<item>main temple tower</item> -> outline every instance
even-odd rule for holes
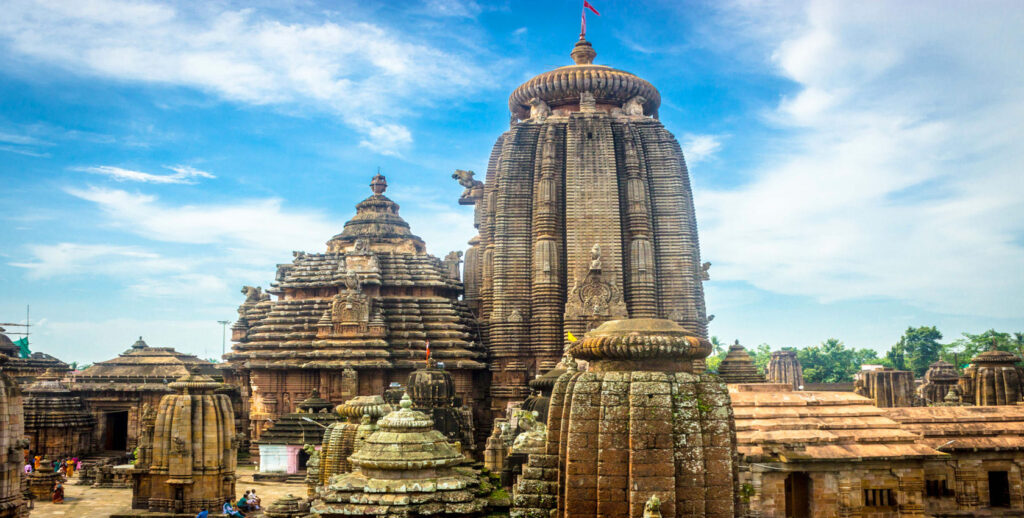
[[[627,318],[668,318],[703,338],[708,334],[702,283],[705,267],[701,266],[690,182],[679,142],[657,119],[661,96],[653,85],[631,73],[592,63],[597,53],[582,36],[570,53],[575,64],[548,71],[519,86],[509,98],[512,125],[494,144],[484,183],[473,180],[471,172],[459,171],[455,174],[466,188],[459,203],[476,205],[476,225],[479,231],[465,257],[466,302],[476,311],[492,363],[492,409],[502,411],[508,401],[522,400],[528,394],[527,381],[553,367],[562,355],[567,331],[578,336],[608,320]]]

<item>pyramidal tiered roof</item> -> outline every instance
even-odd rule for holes
[[[215,377],[221,376],[214,364],[190,354],[179,352],[169,347],[151,347],[140,337],[127,351],[115,358],[97,363],[74,375],[72,388],[77,391],[138,390],[165,390],[170,392],[169,383],[188,374],[192,369],[196,369],[204,375]]]
[[[734,344],[730,346],[727,354],[719,366],[718,373],[722,380],[727,383],[761,383],[765,382],[765,378],[762,374],[758,372],[753,360],[742,345],[737,340]]]
[[[430,341],[432,355],[451,369],[484,369],[482,348],[477,345],[470,312],[458,298],[463,286],[447,274],[440,259],[427,254],[422,240],[410,232],[409,225],[398,215],[398,205],[383,194],[388,184],[382,175],[376,175],[371,183],[372,195],[357,205],[357,212],[341,233],[328,240],[326,253],[295,252],[293,263],[278,266],[277,278],[268,292],[279,296],[275,302],[255,291],[239,309],[240,317],[234,329],[238,342],[226,357],[251,369],[324,368],[372,369],[377,368],[415,368],[425,355],[425,342]]]

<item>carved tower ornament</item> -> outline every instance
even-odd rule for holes
[[[565,314],[565,319],[584,318],[595,320],[611,318],[623,318],[627,316],[626,307],[622,300],[621,291],[612,281],[606,281],[602,279],[602,266],[601,247],[596,243],[591,250],[591,258],[589,270],[585,275],[581,275],[582,282],[577,279],[570,291],[568,297]]]
[[[474,172],[470,170],[464,170],[458,169],[452,174],[452,178],[457,180],[459,184],[465,188],[459,199],[459,204],[475,204],[483,195],[483,182],[474,179]]]
[[[530,116],[529,120],[532,122],[544,122],[547,117],[551,115],[551,110],[547,103],[538,98],[534,97],[529,100],[530,110],[529,114]]]
[[[623,106],[623,111],[625,115],[632,116],[645,116],[644,111],[643,104],[647,102],[647,99],[638,95],[628,100]]]
[[[580,111],[584,113],[592,113],[596,112],[596,99],[594,93],[589,91],[584,91],[580,93]]]

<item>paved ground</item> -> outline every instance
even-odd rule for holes
[[[53,504],[48,501],[35,501],[35,506],[30,514],[31,518],[53,517],[76,518],[107,518],[111,513],[124,511],[130,508],[131,496],[131,489],[105,489],[74,485],[74,477],[65,486],[65,499],[63,504]],[[252,468],[243,468],[239,470],[239,479],[237,485],[238,496],[250,489],[255,489],[265,506],[277,499],[290,493],[296,496],[305,496],[306,487],[302,484],[291,484],[271,482],[253,482]]]

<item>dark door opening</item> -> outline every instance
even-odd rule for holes
[[[1010,498],[1008,476],[1008,471],[988,471],[989,493],[989,502],[991,507],[1009,507],[1010,503]]]
[[[811,482],[808,474],[803,472],[795,472],[789,474],[785,480],[785,496],[786,512],[785,516],[788,518],[810,518],[810,486]]]
[[[128,411],[117,411],[104,414],[104,449],[121,452],[125,452],[127,448],[128,422]]]
[[[304,449],[300,449],[297,456],[297,470],[303,470],[307,469],[307,463],[310,456]]]

